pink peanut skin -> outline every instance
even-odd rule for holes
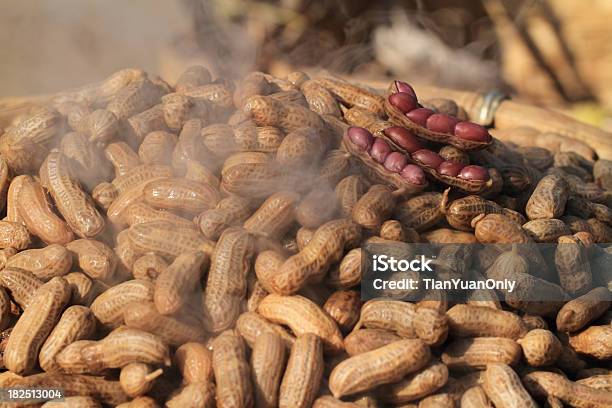
[[[433,110],[426,108],[418,108],[404,114],[406,117],[416,124],[422,127],[426,127],[428,118],[435,113]]]
[[[489,142],[491,139],[491,137],[487,130],[482,126],[471,122],[460,122],[454,127],[454,132],[455,136],[463,139],[476,141],[481,142]]]
[[[384,129],[384,134],[388,137],[409,153],[412,153],[418,150],[422,149],[422,144],[415,135],[405,128],[398,126],[395,126]]]
[[[399,92],[389,96],[389,102],[400,110],[405,113],[414,110],[418,105],[416,98],[408,93]]]
[[[427,149],[422,149],[413,153],[412,156],[414,159],[420,162],[429,167],[436,169],[443,161],[442,157],[437,153]]]
[[[353,143],[358,146],[363,150],[368,151],[370,150],[374,142],[374,138],[372,134],[364,128],[356,127],[350,127],[347,131],[348,136]]]
[[[370,150],[370,156],[377,162],[383,164],[387,157],[391,152],[391,148],[384,140],[380,138],[376,138]]]
[[[458,119],[449,115],[444,114],[440,113],[435,113],[429,117],[426,122],[426,128],[434,132],[445,133],[450,134],[454,134],[455,126],[459,123]]]

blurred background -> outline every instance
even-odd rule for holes
[[[612,23],[612,0],[412,0],[408,1],[326,0],[39,0],[33,1],[3,0],[0,16],[0,97],[45,94],[99,80],[120,68],[140,67],[172,83],[189,64],[203,64],[220,76],[237,77],[255,69],[281,76],[296,69],[312,72],[324,70],[363,80],[385,80],[390,77],[440,86],[478,91],[498,88],[530,102],[566,111],[580,119],[612,130]]]

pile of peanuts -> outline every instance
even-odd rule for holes
[[[138,69],[121,70],[102,82],[54,95],[48,104],[14,120],[0,136],[0,203],[7,215],[0,223],[0,315],[2,367],[0,388],[60,388],[66,395],[64,401],[40,403],[4,402],[0,406],[87,407],[319,407],[612,407],[612,318],[609,274],[591,271],[612,269],[612,232],[612,162],[598,159],[587,145],[557,134],[524,136],[529,130],[494,130],[469,122],[464,111],[450,99],[419,100],[410,84],[394,80],[385,94],[331,77],[314,78],[297,71],[282,79],[255,72],[238,81],[212,78],[207,68],[196,66],[187,69],[173,86]],[[515,279],[522,295],[500,300],[494,290],[455,304],[443,290],[413,302],[383,298],[361,301],[362,245],[397,242],[446,244],[444,257],[455,274],[468,274],[473,263],[488,277]],[[563,302],[525,300],[535,290],[559,294]],[[560,243],[551,263],[540,254],[537,243]],[[472,253],[452,244],[489,244]]]

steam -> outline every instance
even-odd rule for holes
[[[463,48],[453,49],[446,45],[433,32],[420,29],[405,13],[398,11],[391,15],[391,25],[387,27],[382,26],[376,29],[374,36],[374,45],[377,59],[385,64],[399,77],[419,76],[414,79],[418,82],[430,82],[440,86],[448,86],[475,89],[491,87],[497,82],[497,69],[494,62],[484,60]]]

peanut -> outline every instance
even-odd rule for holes
[[[11,308],[11,301],[9,295],[5,289],[0,287],[0,330],[4,330],[12,323]]]
[[[567,185],[566,181],[561,177],[554,175],[549,175],[542,178],[533,192],[526,205],[526,213],[530,220],[538,219],[557,218],[563,214],[568,196]]]
[[[291,296],[283,296],[271,294],[262,300],[258,307],[258,313],[271,322],[288,326],[297,336],[307,333],[312,333],[318,335],[324,341],[324,347],[327,352],[334,353],[339,352],[343,347],[342,340],[342,336],[336,322],[324,311],[313,302],[299,295]]]
[[[67,134],[61,139],[60,148],[60,152],[69,160],[71,173],[76,180],[80,182],[86,191],[90,191],[101,182],[110,179],[111,175],[111,169],[109,164],[102,156],[99,149],[82,134],[73,132]]]
[[[529,331],[533,330],[534,329],[548,329],[548,323],[540,316],[526,314],[522,316],[522,319],[526,326]]]
[[[74,129],[78,126],[78,122],[84,117],[92,112],[92,111],[86,102],[66,101],[65,102],[59,103],[56,107],[57,111],[61,114],[66,117],[66,121],[71,128]]]
[[[81,353],[81,351],[86,347],[96,344],[96,340],[77,340],[63,348],[55,357],[55,361],[63,373],[74,374],[98,374],[103,373],[104,368],[100,362],[86,362]]]
[[[466,165],[470,164],[470,159],[466,152],[451,145],[446,145],[441,148],[438,153],[444,160],[459,163]]]
[[[85,362],[90,365],[99,366],[106,368],[121,368],[133,363],[158,364],[170,365],[169,349],[167,345],[162,342],[160,338],[152,334],[139,330],[127,328],[119,332],[114,333],[98,341],[83,348],[81,353]]]
[[[430,349],[420,340],[408,339],[391,343],[375,350],[348,358],[334,368],[329,379],[329,387],[334,397],[338,398],[370,390],[380,385],[399,381],[402,377],[423,368],[429,361],[431,357]]]
[[[0,139],[0,151],[11,169],[16,174],[27,174],[36,171],[38,167],[43,160],[46,153],[46,149],[44,145],[53,141],[62,131],[65,126],[63,119],[59,113],[55,110],[45,108],[41,108],[36,110],[33,114],[19,123],[7,129]]]
[[[108,144],[104,150],[104,155],[111,163],[115,169],[115,177],[119,177],[124,175],[140,164],[140,159],[134,150],[125,142],[114,142]]]
[[[603,389],[608,391],[612,391],[612,375],[608,374],[602,374],[598,375],[595,375],[582,379],[577,380],[576,383],[588,386],[592,388]]]
[[[510,312],[483,307],[473,306],[459,304],[454,306],[446,313],[450,329],[450,333],[455,336],[462,337],[503,337],[511,339],[518,339],[526,334],[527,330],[522,320],[516,315]]]
[[[173,170],[171,167],[163,165],[139,165],[130,169],[130,171],[122,175],[118,175],[112,182],[112,184],[119,194],[123,193],[135,186],[140,185],[154,179],[163,178],[169,178],[173,176]]]
[[[444,194],[433,192],[422,193],[405,201],[398,203],[395,209],[395,217],[406,227],[412,228],[419,232],[427,230],[439,222],[444,218],[446,204],[448,199],[448,189]]]
[[[520,379],[513,369],[507,365],[503,364],[488,364],[485,373],[483,387],[487,395],[494,405],[499,408],[524,407],[537,408],[538,406],[523,386]]]
[[[446,341],[449,331],[448,319],[440,308],[435,308],[419,305],[413,320],[413,327],[417,336],[427,344],[431,346],[438,346]]]
[[[160,313],[164,315],[170,315],[179,312],[190,295],[194,293],[199,288],[199,284],[203,270],[207,268],[209,261],[208,255],[200,251],[182,253],[155,279],[154,300],[155,306]]]
[[[191,159],[185,159],[185,178],[189,180],[195,181],[201,183],[207,184],[216,188],[218,188],[220,184],[219,178],[209,169],[201,163]]]
[[[612,405],[612,395],[609,391],[595,389],[584,385],[573,382],[558,374],[550,372],[537,371],[528,374],[523,377],[524,384],[531,393],[538,397],[543,397],[550,396],[558,398],[565,404],[572,406],[587,408],[585,407],[602,408]]]
[[[86,274],[79,272],[72,272],[63,276],[68,283],[71,289],[71,297],[70,304],[89,306],[93,300],[99,293],[99,292],[104,290],[103,285],[101,285],[96,281],[92,281]]]
[[[436,310],[425,307],[417,307],[411,303],[393,300],[378,300],[374,299],[367,302],[362,306],[360,318],[355,328],[366,327],[394,331],[403,338],[413,338],[418,337],[429,345],[437,345],[442,343],[446,338],[448,331],[448,325],[446,317]]]
[[[177,93],[170,93],[162,96],[162,107],[164,114],[164,119],[168,128],[174,131],[178,131],[184,126],[185,122],[191,119],[198,119],[207,122],[209,117],[209,106],[208,101],[204,99]]]
[[[421,370],[407,376],[398,382],[390,384],[384,385],[377,390],[377,394],[382,401],[395,404],[401,404],[420,399],[429,395],[435,392],[444,386],[448,380],[448,368],[443,364],[437,361],[433,361]]]
[[[333,293],[328,297],[323,306],[323,309],[337,322],[338,326],[342,332],[349,332],[357,322],[359,318],[359,313],[361,305],[360,293],[356,291],[350,291],[340,290]]]
[[[70,242],[65,246],[68,250],[75,254],[75,259],[80,268],[90,277],[105,282],[111,282],[115,274],[118,262],[117,257],[110,247],[99,241],[91,239],[80,239]]]
[[[43,281],[47,281],[56,276],[62,276],[68,273],[72,265],[72,256],[68,250],[60,245],[56,244],[52,244],[44,248],[38,249],[31,249],[23,251],[9,258],[6,263],[6,267],[23,269],[30,272],[39,279]]]
[[[490,401],[485,392],[481,386],[476,386],[468,389],[461,397],[460,406],[464,408],[491,408],[492,406]]]
[[[200,382],[202,383],[195,383],[189,384],[183,387],[176,393],[171,396],[171,398],[166,401],[166,406],[169,408],[213,408],[215,405],[214,387],[208,383]]]
[[[295,337],[287,332],[284,328],[265,319],[260,315],[254,312],[245,312],[239,316],[236,322],[236,329],[251,348],[253,348],[257,338],[264,333],[272,333],[277,334],[281,337],[286,347],[290,350],[295,340]]]
[[[478,243],[477,239],[473,233],[458,231],[452,229],[444,228],[438,228],[440,229],[435,229],[422,234],[422,236],[426,242],[442,244],[458,243],[469,244]]]
[[[138,397],[132,400],[128,403],[120,404],[117,408],[159,408],[159,406],[154,399],[150,397],[145,396],[143,397]]]
[[[310,109],[320,115],[331,115],[340,117],[341,115],[340,109],[337,102],[334,98],[331,93],[315,80],[307,80],[302,83],[300,87],[308,103]]]
[[[241,301],[246,297],[246,278],[254,251],[254,242],[252,236],[242,228],[232,227],[224,231],[215,247],[211,259],[211,264],[203,296],[202,304],[204,316],[204,327],[211,332],[221,332],[234,324],[240,313],[239,309]]]
[[[570,230],[563,221],[556,219],[539,219],[537,220],[533,220],[523,224],[522,228],[537,242],[556,242],[559,237],[570,234]]]
[[[121,387],[127,395],[134,398],[146,394],[151,388],[154,380],[162,374],[162,369],[153,370],[149,365],[141,363],[130,363],[122,368],[120,373],[119,380]]]
[[[207,68],[199,65],[194,65],[189,67],[184,71],[181,74],[177,80],[175,87],[176,92],[183,92],[188,91],[199,86],[208,84],[212,81],[211,75]]]
[[[551,331],[540,329],[535,329],[530,331],[522,338],[516,341],[520,344],[525,358],[529,365],[536,367],[552,365],[562,353],[562,345],[555,335]]]
[[[18,199],[19,195],[24,183],[29,182],[33,180],[32,176],[26,175],[19,175],[11,180],[8,189],[6,199],[6,220],[12,222],[20,223],[24,223],[23,219],[19,213],[18,205]]]
[[[339,181],[335,188],[336,197],[340,207],[342,215],[345,217],[351,216],[353,208],[357,202],[369,188],[369,183],[359,176],[355,175],[350,175]]]
[[[244,197],[259,198],[264,198],[281,188],[280,189],[292,187],[290,183],[286,182],[279,169],[274,168],[274,164],[266,154],[259,152],[241,152],[233,155],[226,159],[221,170],[221,190]]]
[[[396,220],[386,220],[382,225],[379,233],[380,237],[387,240],[403,242],[419,242],[420,238],[418,233],[412,228],[404,228],[400,222]]]
[[[213,379],[212,362],[212,355],[208,348],[203,343],[188,342],[181,345],[176,351],[174,357],[176,365],[181,373],[184,384],[202,383],[208,383]]]
[[[24,177],[21,181],[21,185],[16,197],[16,209],[20,218],[26,226],[32,235],[35,235],[48,244],[66,244],[74,239],[74,235],[64,220],[60,218],[53,212],[52,207],[41,184],[30,177]]]
[[[388,330],[376,329],[369,329],[365,328],[361,329],[355,330],[345,337],[344,342],[344,346],[346,351],[349,356],[353,356],[376,349],[396,341],[401,340],[400,336]]]
[[[107,110],[115,114],[118,119],[126,119],[153,106],[158,103],[165,91],[163,87],[159,86],[147,78],[141,78],[130,83],[116,94],[109,102],[107,106]]]
[[[505,301],[514,308],[520,310],[533,314],[545,316],[555,314],[562,306],[567,297],[565,291],[559,286],[543,279],[538,278],[529,274],[529,266],[526,256],[519,254],[515,244],[512,250],[499,255],[488,269],[485,274],[487,278],[496,279],[512,279],[517,283],[514,292],[505,294]]]
[[[288,133],[279,145],[275,156],[275,160],[280,166],[290,168],[309,168],[318,167],[325,151],[326,143],[325,137],[317,128],[298,128]]]
[[[382,223],[388,219],[392,214],[396,201],[395,197],[387,186],[380,185],[373,185],[364,195],[360,197],[353,207],[352,212],[352,217],[355,222],[366,229],[376,232],[380,230]]]
[[[50,152],[41,168],[40,173],[41,183],[48,189],[52,196],[59,212],[66,221],[69,227],[79,236],[85,238],[90,238],[96,236],[101,232],[105,225],[104,220],[96,209],[90,196],[82,190],[79,184],[72,176],[66,156],[59,152]]]
[[[135,202],[127,207],[121,212],[121,216],[127,225],[131,226],[137,224],[158,221],[166,221],[182,227],[193,227],[193,222],[182,217],[176,215],[171,212],[159,209],[156,209],[149,205],[143,202]]]
[[[174,149],[172,156],[172,166],[178,176],[186,172],[188,161],[194,161],[202,163],[209,163],[215,167],[218,163],[214,162],[210,163],[212,159],[211,154],[205,147],[201,141],[200,134],[205,125],[201,119],[191,119],[184,124],[179,136],[178,141]]]
[[[588,355],[597,359],[604,360],[612,358],[612,326],[608,325],[604,326],[592,326],[578,333],[570,335],[569,340],[570,345],[576,352]]]
[[[129,304],[124,312],[123,317],[125,323],[128,327],[148,332],[158,336],[164,342],[171,346],[179,346],[185,343],[192,342],[199,342],[204,341],[205,335],[202,328],[189,324],[186,319],[182,320],[177,317],[168,316],[160,314],[152,302],[135,302]]]
[[[56,276],[36,290],[29,305],[23,312],[13,329],[5,350],[3,358],[5,366],[10,370],[18,374],[30,373],[34,368],[38,354],[44,342],[59,319],[63,309],[69,300],[70,296],[70,289],[66,281]]]
[[[251,214],[248,200],[238,196],[232,195],[219,201],[214,209],[206,210],[198,216],[195,222],[204,236],[208,239],[216,240],[226,228],[242,224]]]
[[[233,127],[225,124],[215,124],[202,129],[201,137],[204,139],[204,145],[215,155],[220,159],[225,158],[235,153],[242,152],[256,152],[275,153],[281,144],[283,139],[283,132],[279,129],[273,126],[255,126],[250,122],[244,122]]]
[[[302,127],[308,127],[318,129],[324,129],[325,125],[320,116],[301,105],[291,102],[282,102],[270,96],[252,96],[246,100],[242,106],[242,111],[246,117],[251,119],[259,126],[277,126],[287,133]]]
[[[22,250],[27,248],[31,242],[30,234],[27,228],[22,224],[16,222],[4,221],[0,221],[0,249],[13,248],[17,250]]]
[[[268,294],[268,293],[259,282],[254,274],[250,274],[248,284],[248,291],[246,305],[246,311],[252,312],[256,311],[259,304]]]
[[[184,252],[200,250],[208,254],[212,252],[213,244],[207,240],[194,228],[185,228],[177,227],[173,224],[166,221],[154,221],[135,225],[129,228],[127,236],[135,251],[143,253],[152,252],[166,258],[173,258]]]
[[[295,209],[299,197],[296,193],[290,192],[283,192],[281,191],[273,194],[267,198],[255,212],[243,224],[244,228],[250,233],[273,239],[278,239],[286,233],[295,219]]]
[[[25,270],[14,268],[5,268],[0,273],[0,284],[7,289],[10,294],[13,301],[19,305],[24,310],[28,307],[32,300],[33,295],[39,287],[44,283],[30,272]]]
[[[252,387],[250,369],[246,355],[245,345],[242,339],[233,332],[228,330],[220,334],[213,342],[213,367],[216,383],[216,399],[218,408],[231,407],[250,407],[253,403]]]
[[[94,317],[89,308],[82,306],[70,306],[64,311],[59,320],[41,347],[39,354],[39,363],[41,368],[47,372],[55,372],[60,371],[60,367],[55,360],[58,353],[66,346],[76,341],[90,338],[94,334],[96,322]]]
[[[89,376],[85,375],[71,375],[51,373],[42,373],[25,377],[15,385],[20,387],[31,388],[58,388],[63,390],[65,396],[89,396],[94,398],[104,404],[116,406],[127,401],[128,397],[121,388],[118,381],[112,380],[108,380],[102,377]]]
[[[365,89],[358,87],[347,82],[332,78],[320,78],[315,81],[325,88],[341,101],[351,106],[359,107],[367,110],[380,116],[384,115],[383,99],[380,95]]]
[[[358,408],[361,406],[356,403],[350,402],[345,402],[335,398],[330,395],[326,395],[320,397],[315,400],[312,407],[315,408]]]
[[[114,328],[118,327],[123,321],[124,308],[132,302],[143,301],[153,301],[154,287],[153,283],[148,281],[135,279],[121,283],[110,288],[96,298],[91,305],[91,310],[99,321],[104,325]]]
[[[268,95],[278,90],[278,87],[274,84],[261,72],[251,72],[243,78],[237,86],[233,96],[233,100],[236,107],[240,108],[248,98],[254,95]]]
[[[531,237],[522,228],[520,224],[502,214],[481,214],[472,219],[471,224],[475,231],[475,235],[479,242],[484,243],[525,243],[532,242]]]
[[[145,251],[137,251],[136,249],[129,239],[129,230],[123,230],[116,235],[116,244],[114,248],[114,251],[119,261],[118,264],[118,269],[121,275],[128,275],[128,273],[132,268],[135,262]]]
[[[154,207],[184,212],[190,214],[195,214],[214,207],[219,200],[219,194],[214,187],[182,178],[184,179],[164,179],[154,180],[145,185],[143,191],[144,202]]]
[[[446,218],[449,224],[454,228],[464,231],[469,231],[473,230],[471,223],[474,218],[481,214],[503,214],[515,220],[521,224],[525,222],[524,217],[517,213],[511,211],[500,206],[496,203],[492,201],[486,200],[479,196],[471,195],[453,201],[446,210]]]
[[[342,259],[338,266],[330,270],[326,279],[327,284],[333,287],[346,289],[356,285],[361,281],[361,248],[354,248],[349,251]]]
[[[324,366],[323,357],[323,350],[321,338],[311,333],[306,333],[298,336],[292,348],[280,386],[279,395],[279,407],[287,408],[291,407],[302,408],[310,407],[316,397],[323,375]]]
[[[513,340],[500,337],[475,337],[477,338],[458,339],[447,345],[441,357],[442,362],[446,364],[450,369],[472,368],[481,369],[486,368],[487,364],[499,363],[513,366],[517,365],[521,357],[521,347]]]
[[[559,311],[556,318],[556,325],[558,330],[566,332],[575,332],[581,329],[591,322],[595,320],[608,309],[611,301],[611,296],[608,289],[600,287],[594,289],[589,292],[566,303]]]
[[[102,182],[92,189],[91,196],[94,202],[103,209],[108,210],[114,201],[118,198],[119,194],[116,188],[112,183],[106,182]]]
[[[593,279],[588,258],[587,250],[580,240],[571,236],[563,236],[558,239],[558,244],[555,251],[555,264],[561,287],[569,294],[574,295],[580,295],[585,293],[591,289]]]
[[[138,149],[138,160],[143,164],[147,164],[170,165],[172,162],[172,155],[176,144],[178,140],[175,134],[159,130],[147,134],[141,143]]]
[[[257,258],[255,268],[256,273],[264,288],[270,292],[285,294],[295,293],[309,282],[315,282],[321,280],[332,263],[339,261],[345,248],[349,248],[355,245],[361,234],[361,229],[356,223],[346,219],[340,219],[327,222],[317,229],[312,238],[303,250],[283,261],[279,255],[270,251],[262,252]],[[274,264],[281,268],[278,272],[274,266]]]

